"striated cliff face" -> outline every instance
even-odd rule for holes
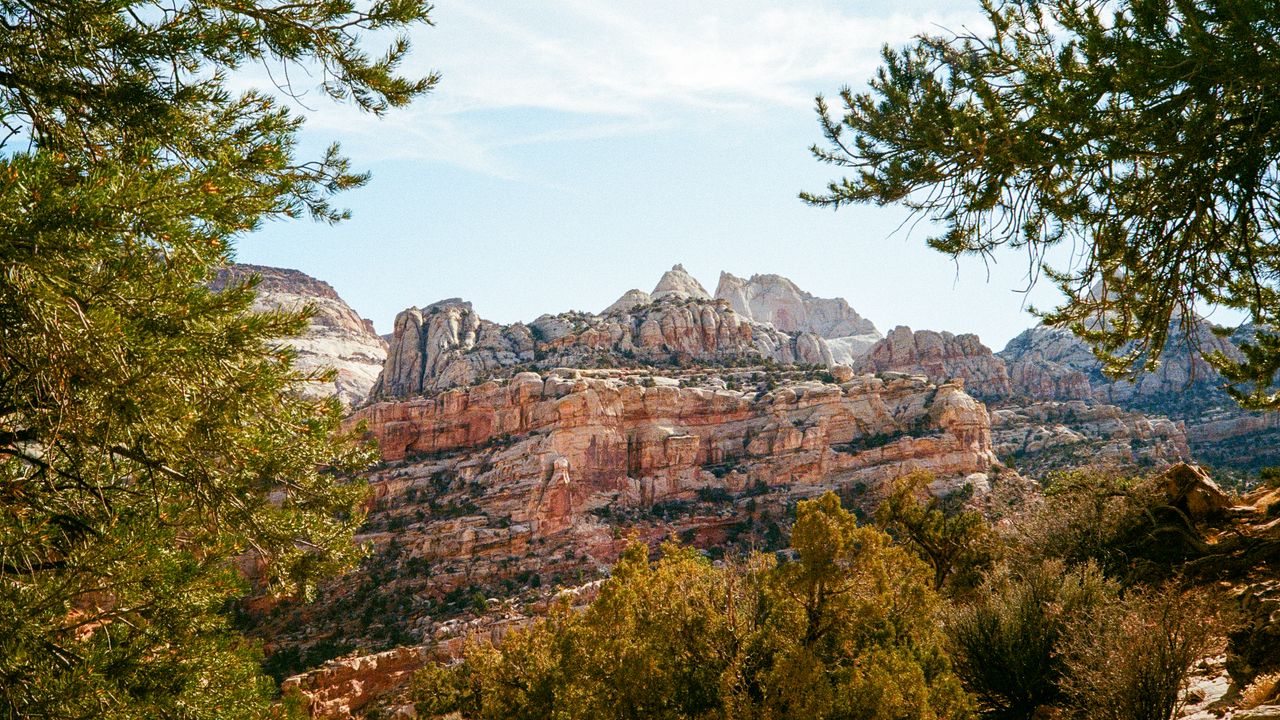
[[[221,271],[213,283],[214,289],[245,281],[255,274],[261,278],[254,310],[265,311],[280,309],[299,310],[309,305],[316,311],[302,336],[281,341],[297,351],[296,366],[305,371],[333,368],[338,374],[331,385],[308,384],[303,393],[312,396],[336,395],[348,405],[358,404],[367,398],[382,369],[387,352],[387,344],[374,330],[371,322],[362,318],[342,300],[330,285],[298,271],[256,265],[236,264]]]
[[[1167,345],[1159,368],[1132,381],[1107,379],[1101,372],[1101,364],[1086,345],[1068,331],[1040,326],[1025,331],[1011,341],[999,355],[1007,363],[1015,393],[1025,397],[1049,400],[1085,399],[1115,405],[1132,412],[1166,415],[1184,427],[1190,451],[1198,460],[1218,466],[1248,469],[1280,463],[1280,419],[1272,413],[1252,413],[1240,409],[1220,387],[1224,379],[1203,359],[1205,354],[1218,351],[1236,359],[1241,355],[1231,340],[1214,334],[1207,323],[1190,333],[1175,332]],[[1247,327],[1237,333],[1237,338],[1248,334]]]
[[[1004,361],[998,358],[973,334],[954,335],[948,332],[916,331],[904,326],[897,326],[854,364],[855,371],[874,373],[890,371],[921,374],[939,383],[954,378],[963,378],[969,391],[982,399],[997,400],[1008,398],[1013,393]]]
[[[715,295],[717,299],[727,300],[737,313],[753,321],[767,323],[786,333],[812,333],[826,340],[836,363],[850,364],[882,338],[872,322],[860,315],[842,298],[818,298],[802,290],[787,278],[772,274],[754,275],[749,279],[743,279],[722,271]]]
[[[373,489],[369,519],[358,540],[371,544],[371,556],[357,573],[325,588],[317,604],[261,606],[253,633],[304,657],[322,660],[321,645],[372,651],[431,640],[451,621],[491,604],[484,599],[525,597],[539,586],[579,584],[605,573],[632,534],[653,543],[672,536],[713,553],[783,548],[794,502],[834,489],[856,504],[873,507],[885,481],[914,470],[930,470],[954,486],[972,484],[980,495],[1016,496],[1029,490],[1026,482],[1000,465],[993,450],[989,414],[959,383],[933,384],[923,378],[898,375],[849,377],[841,384],[792,378],[769,390],[728,390],[719,379],[670,378],[641,371],[560,369],[543,374],[524,371],[511,378],[402,401],[373,403],[354,412],[350,423],[364,422],[378,442],[386,462],[366,476]]]
[[[1038,352],[1027,351],[1011,362],[994,353],[973,334],[959,335],[897,327],[854,364],[857,372],[916,372],[938,383],[961,378],[969,392],[991,404],[994,446],[997,456],[1021,472],[1038,474],[1051,469],[1104,462],[1132,465],[1162,466],[1192,458],[1184,423],[1120,407],[1093,395],[1087,375],[1064,364],[1058,364]],[[1045,336],[1063,352],[1052,356],[1079,359],[1079,350],[1093,357],[1081,344],[1067,345],[1056,332]]]
[[[1159,367],[1138,377],[1135,381],[1109,379],[1102,374],[1100,362],[1083,342],[1066,330],[1039,326],[1025,331],[1013,339],[999,355],[1011,366],[1030,365],[1038,370],[1023,371],[1027,378],[1025,392],[1057,392],[1058,378],[1074,375],[1083,376],[1085,383],[1068,382],[1068,392],[1086,391],[1097,399],[1133,407],[1193,409],[1197,405],[1222,404],[1229,399],[1218,389],[1224,379],[1203,359],[1205,354],[1220,352],[1230,357],[1241,358],[1239,351],[1229,339],[1216,336],[1206,324],[1191,333],[1175,332],[1167,345]]]
[[[375,404],[358,411],[352,419],[366,421],[386,460],[395,461],[414,454],[446,452],[482,446],[501,438],[518,438],[520,472],[502,472],[508,480],[530,473],[533,478],[549,479],[559,458],[582,487],[620,493],[629,504],[648,504],[712,478],[706,466],[749,461],[751,466],[729,473],[741,483],[830,480],[837,475],[880,478],[895,474],[903,463],[925,465],[946,474],[984,471],[997,461],[990,451],[990,428],[985,406],[966,395],[961,384],[932,385],[922,378],[857,376],[840,385],[813,382],[790,384],[765,393],[675,385],[673,380],[617,371],[559,370],[545,376],[523,372],[506,382],[491,381],[471,388],[448,390],[433,398]],[[900,436],[915,450],[908,452],[843,453],[832,448],[872,437]],[[909,438],[913,430],[928,429],[929,438]]]

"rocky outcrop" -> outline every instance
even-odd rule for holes
[[[1079,399],[1062,397],[1064,393],[1076,395],[1086,387],[1077,380],[1065,384],[1058,380],[1043,380],[1081,374],[1088,382],[1087,389],[1093,397],[1101,401],[1139,408],[1190,407],[1204,399],[1218,405],[1226,397],[1217,388],[1224,381],[1204,358],[1205,354],[1219,352],[1237,359],[1241,354],[1231,341],[1214,333],[1206,320],[1192,332],[1175,331],[1167,344],[1158,369],[1141,374],[1135,381],[1109,379],[1102,374],[1102,364],[1086,344],[1067,330],[1040,326],[1025,331],[1013,339],[999,354],[1013,370],[1027,364],[1033,368],[1014,372],[1023,381],[1016,389],[1029,397],[1044,399]]]
[[[387,460],[480,447],[507,437],[522,448],[510,459],[525,469],[510,466],[502,474],[508,484],[523,476],[551,483],[559,457],[568,461],[567,473],[584,487],[623,494],[632,504],[647,504],[710,478],[703,466],[751,460],[752,466],[739,472],[741,482],[816,481],[837,475],[882,478],[898,472],[902,463],[946,474],[983,471],[997,461],[990,451],[989,420],[985,406],[966,395],[961,384],[932,385],[923,379],[893,374],[882,377],[857,376],[842,385],[799,382],[764,394],[702,388],[683,388],[640,374],[562,370],[543,376],[526,371],[505,382],[492,381],[467,389],[452,389],[432,398],[372,405],[357,412],[352,420],[367,422]],[[831,448],[860,443],[870,438],[893,438],[894,451],[845,452]],[[797,466],[791,454],[801,454],[806,461]],[[912,437],[913,429],[924,429],[923,437]],[[533,515],[517,514],[521,522]]]
[[[787,278],[772,274],[754,275],[749,279],[743,279],[722,271],[715,295],[717,299],[727,300],[736,312],[756,322],[769,323],[779,330],[789,333],[807,332],[826,339],[836,363],[848,364],[864,353],[882,337],[873,323],[860,315],[842,298],[818,298],[802,290]]]
[[[407,397],[438,388],[469,384],[482,374],[534,359],[535,340],[531,330],[522,324],[503,326],[481,319],[468,303],[455,298],[432,304],[423,309],[409,308],[397,316],[385,366],[372,391],[374,397]]]
[[[410,675],[433,657],[424,647],[401,647],[391,650],[369,655],[344,658],[332,661],[310,672],[288,678],[280,686],[285,696],[296,693],[303,698],[308,713],[315,718],[345,719],[362,716],[361,711],[382,694],[407,682]]]
[[[590,368],[615,366],[758,363],[768,361],[784,364],[832,365],[832,356],[823,339],[810,333],[789,334],[744,319],[722,301],[683,299],[670,294],[657,301],[598,316],[581,313],[542,316],[530,323],[504,326],[480,319],[469,304],[457,299],[438,302],[423,309],[411,308],[398,315],[385,369],[372,393],[377,398],[403,398],[474,384],[487,378],[505,378],[522,369],[548,370],[558,367]]]
[[[990,400],[1004,399],[1011,395],[1011,387],[1005,363],[997,357],[973,334],[954,335],[948,332],[921,331],[913,332],[909,327],[897,326],[855,363],[855,370],[862,372],[904,372],[924,375],[934,382],[944,382],[953,378],[963,378],[967,389],[977,397]]]
[[[308,372],[331,368],[337,371],[335,379],[329,384],[310,383],[303,386],[302,394],[312,397],[335,395],[349,405],[359,404],[367,398],[380,373],[387,354],[387,345],[375,332],[371,322],[362,318],[344,302],[330,285],[298,271],[254,265],[236,264],[220,271],[213,284],[214,289],[245,282],[255,276],[259,278],[258,295],[252,307],[257,311],[285,310],[297,311],[310,306],[315,312],[302,336],[281,340],[282,344],[294,349],[296,353],[295,367]]]
[[[1114,380],[1102,374],[1102,365],[1086,344],[1066,330],[1040,326],[1026,331],[1015,338],[997,355],[1007,363],[1014,396],[1044,400],[1088,399],[1134,412],[1165,415],[1184,426],[1189,446],[1196,459],[1221,467],[1252,469],[1280,463],[1280,418],[1271,413],[1244,412],[1221,388],[1224,379],[1204,360],[1205,353],[1218,352],[1237,359],[1241,355],[1231,339],[1219,337],[1206,322],[1190,332],[1176,331],[1166,345],[1159,368],[1132,380]],[[1236,332],[1236,340],[1248,336],[1249,328]]]
[[[651,295],[638,289],[631,289],[616,301],[599,314],[603,315],[626,314],[638,306],[650,304],[653,300]]]
[[[367,476],[373,492],[368,522],[357,539],[373,547],[370,559],[357,574],[325,589],[317,605],[286,604],[268,610],[257,633],[285,646],[304,647],[322,637],[338,637],[364,648],[427,641],[441,620],[469,612],[480,597],[511,597],[512,589],[580,582],[599,576],[616,558],[632,534],[653,544],[672,536],[710,551],[784,548],[789,515],[796,501],[836,489],[852,501],[872,503],[887,480],[918,469],[998,489],[1004,472],[992,451],[989,413],[957,383],[935,385],[918,376],[855,376],[840,384],[811,381],[787,382],[767,391],[681,386],[679,380],[638,371],[561,369],[546,373],[520,372],[513,377],[396,402],[378,402],[359,409],[348,422],[366,424],[386,462]]]
[[[699,282],[686,272],[682,265],[678,264],[662,276],[650,295],[652,301],[658,301],[668,297],[679,300],[710,300],[711,297]]]
[[[1189,460],[1192,456],[1183,426],[1164,417],[1151,417],[1114,406],[1078,400],[1064,402],[1047,401],[1005,405],[991,409],[993,448],[1001,460],[1022,473],[1038,478],[1051,470],[1088,465],[1109,464],[1160,468]]]

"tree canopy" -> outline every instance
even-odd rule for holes
[[[308,215],[331,222],[345,216],[329,204],[334,193],[363,183],[334,146],[318,160],[295,156],[300,120],[271,93],[233,91],[229,74],[255,63],[281,73],[315,72],[326,94],[378,114],[426,92],[437,80],[398,75],[409,44],[396,38],[384,55],[372,58],[361,49],[364,35],[428,20],[423,0],[160,1],[0,0],[0,348],[0,716],[53,718],[262,717],[274,691],[261,674],[252,648],[226,624],[225,604],[244,590],[236,558],[262,588],[303,593],[318,579],[359,557],[351,541],[365,489],[345,475],[369,463],[373,454],[340,431],[338,402],[300,400],[297,384],[317,379],[291,369],[291,353],[273,341],[303,329],[303,313],[252,313],[253,283],[211,291],[213,273],[230,261],[236,236],[274,218]]]
[[[818,193],[801,193],[809,203],[837,207],[849,203],[899,203],[943,226],[928,244],[951,255],[990,253],[1002,245],[1027,251],[1035,274],[1042,269],[1067,293],[1066,303],[1043,316],[1048,323],[1067,326],[1094,345],[1112,374],[1154,367],[1173,332],[1196,322],[1197,302],[1237,309],[1263,329],[1280,325],[1280,6],[1268,0],[983,0],[989,31],[924,36],[899,51],[885,47],[882,64],[865,93],[842,89],[839,110],[819,96],[817,108],[826,142],[811,149],[818,159],[850,173]],[[1280,363],[1280,338],[1263,332],[1246,348],[1243,363],[1213,357],[1239,399],[1252,406],[1280,408],[1272,382]],[[1084,251],[1076,267],[1044,268],[1045,251],[1064,242]]]
[[[660,559],[651,563],[647,546],[632,542],[590,606],[580,614],[564,606],[529,628],[510,633],[499,646],[472,645],[462,663],[447,669],[430,665],[415,678],[414,693],[420,714],[432,716],[459,711],[466,718],[771,718],[956,719],[970,716],[969,701],[950,668],[935,615],[940,605],[925,566],[873,527],[860,527],[832,492],[818,499],[798,503],[792,537],[797,560],[779,564],[773,556],[756,555],[716,567],[694,549],[665,544]]]

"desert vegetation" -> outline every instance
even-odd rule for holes
[[[958,494],[950,501],[933,498],[925,489],[931,477],[915,473],[899,480],[870,523],[859,523],[834,494],[798,504],[788,554],[743,554],[716,561],[671,541],[654,551],[632,542],[593,603],[578,613],[565,604],[498,643],[474,642],[454,665],[431,665],[417,674],[410,692],[421,716],[459,714],[465,718],[534,717],[700,718],[781,717],[850,718],[1130,718],[1170,720],[1181,705],[1190,670],[1223,637],[1222,602],[1213,585],[1193,578],[1197,544],[1171,544],[1168,535],[1203,531],[1168,494],[1168,476],[1126,477],[1113,470],[1071,472],[1052,483],[1042,505],[1027,509],[1013,521],[994,528]],[[1254,694],[1271,693],[1274,681],[1262,675]]]

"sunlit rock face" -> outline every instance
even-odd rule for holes
[[[898,326],[872,347],[854,365],[854,369],[863,372],[904,372],[924,375],[935,382],[943,382],[955,378],[962,378],[969,392],[984,399],[997,400],[1008,398],[1011,394],[1011,387],[1005,363],[997,357],[973,334],[954,335],[948,332],[916,331],[904,326]]]
[[[1223,379],[1204,358],[1215,351],[1236,359],[1242,357],[1235,343],[1248,340],[1253,330],[1245,326],[1226,338],[1214,333],[1212,325],[1204,321],[1194,329],[1175,328],[1165,348],[1159,367],[1132,380],[1105,377],[1101,363],[1086,344],[1066,330],[1037,326],[1017,335],[998,355],[1006,362],[1015,395],[1034,399],[1063,401],[1083,399],[1114,405],[1131,412],[1167,417],[1183,427],[1192,457],[1218,467],[1251,469],[1280,463],[1280,414],[1244,412],[1222,389]]]
[[[362,318],[344,302],[329,284],[295,270],[243,264],[236,264],[220,271],[212,285],[217,290],[231,283],[241,283],[256,275],[261,279],[253,308],[258,311],[283,310],[297,311],[309,306],[316,310],[302,336],[280,341],[296,351],[296,367],[304,371],[316,371],[326,368],[336,369],[336,376],[331,383],[309,383],[301,387],[303,394],[310,397],[335,395],[348,405],[357,405],[367,398],[382,369],[386,357],[387,343],[375,332],[371,321]]]
[[[722,271],[715,295],[717,299],[727,300],[736,312],[756,322],[768,323],[780,331],[791,333],[811,333],[825,340],[836,363],[850,364],[882,337],[873,323],[860,315],[842,298],[818,298],[802,290],[787,278],[773,274],[753,275],[747,280]]]
[[[664,274],[650,294],[651,301],[657,301],[666,298],[672,298],[682,300],[711,300],[710,296],[702,285],[687,272],[682,265],[678,264]]]

